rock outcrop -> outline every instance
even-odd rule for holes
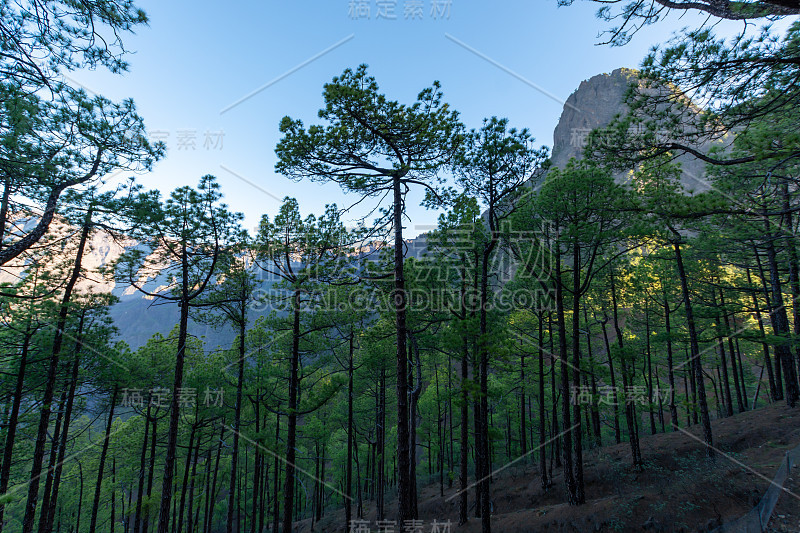
[[[637,71],[620,67],[609,74],[600,74],[582,82],[576,91],[571,94],[566,101],[562,114],[554,132],[554,139],[551,159],[554,165],[563,168],[571,158],[580,158],[589,133],[594,129],[605,127],[618,115],[627,111],[624,101],[625,95],[631,84],[637,81]],[[710,188],[704,177],[706,163],[692,155],[684,154],[676,159],[681,165],[683,171],[682,184],[689,192],[700,192]],[[701,151],[708,151],[710,145],[700,147]]]
[[[630,84],[636,80],[636,72],[629,69],[618,69],[609,74],[600,74],[582,82],[576,91],[571,94],[566,101],[559,121],[554,132],[553,149],[551,158],[554,165],[563,168],[572,156],[579,159],[589,133],[593,129],[607,126],[615,116],[624,111],[625,107],[623,102],[625,94]]]

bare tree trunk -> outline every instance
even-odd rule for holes
[[[548,475],[545,446],[546,442],[545,392],[544,362],[543,315],[544,311],[540,310],[538,316],[538,354],[539,388],[538,392],[539,432],[539,461],[541,485],[542,489],[546,491],[552,486],[552,481]]]
[[[755,256],[759,272],[759,276],[766,304],[766,308],[770,319],[770,324],[773,324],[772,307],[770,295],[770,291],[767,285],[766,276],[761,261],[759,251],[755,249]],[[773,351],[776,358],[774,369],[774,374],[775,388],[773,391],[773,400],[783,400],[783,386],[781,366],[777,351]],[[771,363],[769,366],[772,367]]]
[[[4,188],[3,191],[2,200],[0,200],[0,249],[2,249],[5,236],[5,228],[8,215],[10,200],[11,179],[10,176],[6,175],[3,181]]]
[[[444,462],[445,464],[444,452],[445,446],[443,440],[443,424],[444,422],[441,409],[441,402],[438,373],[438,365],[435,365],[434,370],[435,385],[437,412],[437,429],[439,445],[439,470],[440,492],[440,497],[444,497]],[[415,510],[414,519],[418,518],[416,506],[416,494],[415,496]],[[421,390],[421,380],[418,379],[417,390]],[[417,401],[415,399],[414,403],[416,408]],[[417,364],[421,365],[418,359]]]
[[[293,330],[291,360],[291,366],[289,378],[289,392],[287,416],[286,472],[284,482],[284,504],[282,529],[284,533],[292,533],[292,528],[295,482],[296,438],[299,379],[298,375],[300,354],[299,350],[300,332],[300,300],[301,294],[299,290],[295,290],[293,297]]]
[[[140,458],[139,479],[138,483],[136,505],[135,509],[133,533],[139,533],[141,524],[142,508],[142,501],[144,494],[144,490],[146,471],[146,465],[147,449],[149,442],[150,416],[151,408],[150,399],[148,396],[148,406],[144,420],[145,430],[141,449]]]
[[[654,406],[654,399],[653,395],[654,391],[653,382],[652,359],[650,333],[650,313],[649,302],[646,302],[645,307],[645,329],[646,345],[647,381],[648,403],[649,418],[651,429],[651,434],[655,435],[657,431],[653,406]]]
[[[781,184],[781,193],[783,200],[783,208],[785,215],[783,219],[784,237],[789,258],[788,264],[789,270],[789,279],[792,298],[793,303],[800,302],[800,262],[798,259],[796,244],[796,237],[794,233],[793,215],[790,202],[789,188],[789,184],[787,180],[783,180]],[[793,325],[793,333],[795,337],[800,337],[800,310],[796,304],[792,305]],[[797,364],[796,377],[800,371],[800,342],[795,347],[795,356]]]
[[[475,472],[475,477],[476,481],[483,477],[483,465],[480,456],[480,435],[482,431],[481,411],[481,407],[479,399],[476,394],[473,400],[473,424],[474,428],[473,443],[473,449]],[[482,511],[482,507],[481,503],[482,495],[480,484],[476,482],[474,485],[475,489],[475,517],[480,519]],[[477,379],[478,369],[477,361],[473,360],[473,379]]]
[[[410,519],[418,519],[418,507],[416,477],[416,452],[417,420],[418,402],[422,384],[421,363],[418,344],[415,337],[409,335],[411,348],[414,354],[417,378],[415,383],[411,372],[409,378],[410,400],[410,428],[409,459],[410,501]],[[411,356],[411,350],[408,355]],[[437,401],[437,410],[439,405]]]
[[[526,418],[526,400],[525,387],[526,383],[525,378],[525,354],[521,350],[520,357],[520,439],[521,454],[525,459],[526,464],[527,462],[527,451]]]
[[[700,359],[700,352],[693,310],[691,302],[687,279],[679,243],[675,242],[674,247],[686,314],[687,326],[689,330],[691,354],[691,362],[696,383],[697,399],[699,405],[707,456],[712,459],[715,455],[713,444],[713,439],[703,374],[702,363]]]
[[[115,489],[116,479],[116,459],[114,456],[112,459],[112,474],[111,497],[111,513],[110,517],[109,524],[110,533],[114,533],[115,528],[116,516],[116,493]],[[124,498],[122,499],[123,505],[123,515],[124,513]]]
[[[195,521],[196,526],[199,530],[201,507],[203,511],[203,524],[202,533],[206,533],[206,528],[209,518],[209,505],[212,498],[212,492],[211,481],[212,477],[211,466],[212,461],[211,456],[212,448],[210,444],[213,439],[213,427],[212,430],[212,436],[206,456],[206,461],[204,479],[203,484],[204,492],[201,496],[202,505],[198,505],[197,514]]]
[[[724,344],[724,335],[721,329],[722,322],[715,296],[714,295],[713,302],[714,306],[717,310],[717,334],[718,340],[717,344],[719,349],[722,369],[721,382],[720,384],[721,392],[724,396],[725,410],[726,416],[733,416],[733,409],[732,398],[727,365],[727,359]]]
[[[572,453],[573,449],[572,437],[570,381],[568,354],[567,349],[567,334],[565,318],[564,299],[561,275],[561,260],[560,253],[556,250],[555,260],[557,323],[559,335],[559,356],[561,363],[561,393],[562,397],[563,443],[562,451],[563,455],[564,480],[567,491],[567,498],[570,505],[576,505],[576,490],[573,459]]]
[[[349,337],[348,366],[348,403],[347,436],[347,448],[345,492],[345,530],[349,531],[352,518],[352,478],[354,435],[354,415],[353,411],[354,393],[354,333],[351,328]]]
[[[8,430],[6,436],[3,454],[2,469],[0,472],[0,494],[7,494],[13,456],[13,450],[19,418],[19,414],[23,393],[23,388],[29,352],[30,342],[33,333],[28,326],[24,334],[14,394],[8,424]],[[2,532],[5,504],[0,501],[0,530]]]
[[[587,352],[591,369],[591,373],[590,377],[591,381],[592,401],[591,409],[592,425],[595,436],[595,445],[598,447],[602,446],[601,423],[598,404],[598,395],[595,363],[592,346],[591,329],[589,322],[588,311],[586,306],[584,306],[584,319],[586,326]]]
[[[409,428],[406,337],[406,298],[404,270],[404,248],[402,219],[403,209],[402,183],[399,174],[393,176],[393,201],[394,249],[394,272],[395,284],[394,299],[396,319],[396,337],[397,349],[396,353],[397,421],[397,457],[398,479],[398,523],[402,524],[411,517],[411,482],[409,476],[410,471]]]
[[[157,435],[157,417],[152,420],[151,440],[150,447],[150,455],[148,473],[147,490],[146,495],[149,501],[152,494],[155,470]],[[149,507],[144,513],[142,532],[147,533],[150,525],[150,512]]]
[[[604,311],[604,316],[601,324],[609,369],[610,374],[612,397],[612,406],[614,417],[614,421],[615,443],[618,444],[621,442],[621,435],[618,405],[618,398],[616,382],[616,375],[610,347],[610,341],[607,329],[607,318]]]
[[[620,351],[620,361],[622,368],[623,387],[625,402],[625,413],[629,436],[629,441],[631,449],[633,466],[639,468],[642,466],[642,461],[638,431],[638,426],[636,423],[634,403],[627,398],[629,391],[629,372],[624,351],[624,344],[622,332],[619,324],[618,303],[616,293],[615,275],[612,274],[610,279],[611,285],[612,311],[617,341]]]
[[[490,489],[491,475],[491,466],[489,443],[488,397],[488,349],[486,337],[488,332],[487,316],[488,310],[488,280],[489,274],[488,270],[492,247],[485,247],[481,263],[479,323],[479,375],[481,430],[479,437],[478,455],[481,466],[481,476],[478,480],[478,486],[481,496],[480,500],[481,510],[481,527],[482,533],[491,533],[491,493]],[[490,212],[489,219],[493,218]]]
[[[278,456],[275,454],[274,463],[274,483],[273,516],[273,525],[272,530],[274,533],[278,531],[279,527],[279,499],[278,494],[280,478],[280,473],[278,460]],[[276,447],[278,443],[280,435],[280,414],[276,413],[276,428],[275,437]]]
[[[83,330],[84,326],[85,312],[81,312],[76,338],[73,362],[66,407],[65,408],[63,430],[62,428],[57,461],[55,467],[49,510],[46,521],[45,533],[51,533],[55,516],[55,511],[59,493],[64,461],[65,461],[69,430],[71,420],[79,374],[79,367],[80,355],[83,345]]]
[[[183,531],[184,511],[186,504],[186,500],[192,461],[193,459],[194,444],[197,431],[197,424],[192,424],[190,432],[190,437],[187,449],[187,453],[184,468],[183,480],[181,484],[181,490],[178,516],[177,517],[177,523],[174,527],[174,531],[178,533]]]
[[[386,371],[382,364],[379,380],[377,424],[376,440],[374,448],[373,465],[373,479],[378,519],[381,520],[385,518],[385,503],[384,499],[386,484],[385,475],[386,467],[385,469],[386,403],[385,393],[386,381]]]
[[[170,510],[175,482],[176,468],[176,455],[179,421],[179,398],[176,392],[182,389],[188,327],[189,301],[188,293],[190,289],[188,275],[188,252],[184,241],[181,254],[182,271],[179,332],[178,336],[173,385],[170,406],[168,436],[161,495],[158,526],[158,533],[169,533]]]
[[[572,363],[573,385],[574,389],[578,390],[581,384],[580,313],[581,277],[580,262],[581,258],[579,245],[576,237],[573,243],[572,290],[572,345],[573,359]],[[585,504],[585,491],[583,463],[581,419],[581,404],[576,401],[573,407],[574,426],[573,430],[575,471],[575,485],[573,498],[576,505]]]
[[[40,512],[40,516],[38,528],[39,533],[43,533],[47,527],[47,519],[50,512],[52,487],[59,448],[63,420],[68,394],[69,384],[66,382],[60,397],[53,435],[51,439],[49,458],[45,476],[45,484],[42,499],[42,508]]]
[[[557,378],[557,367],[555,358],[551,357],[551,388],[552,426],[551,433],[554,444],[551,448],[555,461],[555,467],[558,468],[562,466],[561,455],[561,440],[559,436],[558,401]],[[549,352],[554,355],[554,341],[552,317],[548,312]],[[551,478],[552,476],[552,459],[551,461]]]
[[[233,442],[231,456],[231,470],[229,484],[228,507],[226,526],[226,533],[232,533],[235,522],[237,524],[236,531],[240,533],[238,514],[234,520],[234,512],[237,510],[235,505],[236,483],[238,466],[239,440],[241,428],[241,414],[243,383],[244,379],[245,349],[245,335],[246,321],[243,316],[239,322],[238,354],[239,356],[237,368],[238,368],[236,397],[234,420]]]
[[[253,485],[252,505],[250,531],[252,533],[257,533],[258,514],[259,508],[258,502],[260,494],[260,488],[264,458],[260,446],[255,446],[254,452],[255,456],[254,460]],[[261,402],[255,401],[253,403],[256,435],[260,435],[261,425],[261,419],[259,406]]]
[[[459,488],[460,492],[459,509],[459,524],[465,524],[468,520],[468,466],[469,444],[469,424],[468,401],[468,384],[469,378],[468,371],[469,349],[469,343],[465,334],[462,343],[461,374],[461,388],[460,393],[461,397],[460,416],[461,423],[460,434],[460,484]]]
[[[675,384],[674,373],[672,336],[669,304],[665,294],[664,299],[664,310],[667,356],[668,378],[670,390],[669,408],[672,426],[678,427],[679,423],[677,409],[675,401]]]
[[[80,524],[82,512],[83,497],[84,487],[84,482],[82,468],[82,464],[78,460],[79,474],[79,491],[78,506],[76,514],[75,527],[75,532],[80,533]]]
[[[789,339],[790,331],[787,313],[783,298],[783,294],[779,274],[776,252],[773,241],[773,237],[769,232],[770,228],[769,221],[765,219],[767,234],[766,246],[772,301],[771,315],[775,336],[783,338],[775,345],[775,352],[783,372],[784,389],[786,402],[789,407],[795,407],[800,396],[796,371],[793,361]]]
[[[740,384],[739,377],[740,379],[739,371],[737,367],[736,353],[734,347],[733,340],[731,336],[731,323],[725,305],[724,291],[720,288],[720,302],[722,309],[722,316],[725,329],[725,334],[727,338],[732,371],[738,408],[740,413],[746,412],[743,398],[746,396],[746,391],[744,381]]]
[[[106,458],[110,442],[111,430],[113,422],[113,418],[118,390],[118,386],[114,385],[110,400],[109,413],[103,443],[99,460],[97,481],[95,486],[95,490],[90,522],[89,533],[96,533],[97,517],[99,509],[103,477]]]
[[[28,492],[22,526],[22,533],[32,533],[34,524],[38,499],[39,483],[45,449],[59,362],[71,297],[75,286],[81,274],[83,257],[91,225],[92,209],[87,211],[81,231],[75,259],[69,279],[64,289],[53,339],[51,355],[48,368],[32,462]]]

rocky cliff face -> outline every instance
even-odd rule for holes
[[[554,132],[554,140],[551,160],[555,166],[563,168],[572,157],[580,158],[589,133],[594,129],[607,126],[617,115],[625,112],[624,97],[631,84],[636,82],[638,73],[634,70],[621,68],[607,74],[600,74],[582,82],[576,91],[572,93],[566,101],[562,114]],[[705,163],[692,155],[683,155],[677,158],[683,171],[682,184],[689,192],[701,192],[710,188],[704,178],[705,172]],[[700,150],[705,151],[711,146],[702,146]],[[619,178],[624,179],[622,173]]]
[[[623,98],[630,84],[636,80],[636,72],[629,69],[618,69],[609,74],[600,74],[582,82],[576,91],[571,94],[566,101],[559,122],[555,129],[552,156],[552,162],[562,169],[571,157],[580,158],[589,132],[595,128],[607,126],[616,115],[624,111]]]

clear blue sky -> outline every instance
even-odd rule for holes
[[[388,97],[410,104],[420,90],[439,79],[447,101],[457,110],[468,127],[479,127],[482,118],[494,115],[508,117],[514,126],[529,128],[539,144],[552,146],[552,135],[566,99],[584,79],[621,67],[637,67],[650,46],[667,38],[673,30],[698,22],[697,16],[672,17],[640,33],[627,47],[596,46],[598,32],[605,26],[593,16],[598,4],[578,1],[570,8],[558,8],[555,0],[509,0],[498,2],[467,0],[437,1],[446,12],[435,18],[431,12],[433,0],[360,1],[342,0],[267,0],[225,3],[202,0],[139,0],[151,23],[124,41],[132,53],[130,72],[118,77],[102,71],[74,73],[73,80],[113,99],[133,97],[150,130],[165,137],[169,152],[152,173],[140,177],[141,184],[167,193],[178,185],[195,185],[202,174],[217,175],[229,206],[246,214],[245,226],[252,230],[263,213],[274,214],[283,196],[296,196],[304,213],[321,211],[326,203],[349,204],[357,198],[343,195],[336,186],[294,182],[274,173],[279,121],[285,114],[312,124],[322,103],[322,85],[346,69],[365,62]],[[418,206],[419,195],[410,196],[408,235],[415,235],[436,221],[437,214]],[[225,112],[220,111],[347,38],[345,42]],[[448,38],[446,33],[552,95],[548,96]],[[381,5],[394,6],[395,19],[377,18]],[[370,14],[350,11],[359,4],[370,6]],[[415,15],[407,20],[406,9]]]

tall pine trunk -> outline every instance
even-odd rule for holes
[[[351,328],[349,337],[348,354],[348,402],[347,435],[347,451],[345,479],[345,528],[349,531],[352,518],[352,478],[354,435],[354,414],[353,410],[354,398],[354,333]]]
[[[180,314],[178,341],[175,365],[173,385],[170,406],[168,435],[161,495],[157,533],[169,533],[170,510],[175,482],[176,468],[176,456],[179,422],[180,418],[179,407],[179,396],[176,392],[182,390],[184,364],[188,331],[189,302],[188,291],[190,290],[188,277],[189,273],[188,254],[185,242],[183,242],[181,253],[181,272],[182,276],[181,285]]]
[[[714,457],[713,439],[703,374],[702,363],[700,359],[700,351],[692,304],[690,297],[689,287],[682,256],[680,244],[676,241],[673,245],[676,257],[676,261],[681,287],[690,339],[691,357],[691,362],[700,412],[700,418],[702,423],[704,440],[706,445],[706,455],[710,458]]]
[[[552,482],[548,474],[545,445],[546,441],[545,393],[544,353],[543,322],[543,311],[540,310],[538,317],[538,359],[539,381],[538,399],[539,429],[539,462],[541,486],[543,490],[547,490],[552,486]]]
[[[13,450],[19,418],[19,414],[23,393],[23,387],[26,371],[30,346],[30,342],[33,332],[28,325],[24,333],[13,399],[8,421],[8,428],[6,436],[3,454],[2,465],[0,472],[0,494],[7,494],[13,456]],[[5,506],[4,502],[0,502],[0,531],[2,531],[4,520],[3,521]]]
[[[785,399],[789,407],[795,407],[800,396],[796,371],[791,350],[790,329],[783,295],[778,266],[777,256],[773,240],[775,237],[769,232],[770,228],[769,221],[765,219],[767,237],[766,246],[772,307],[771,312],[772,322],[775,336],[782,338],[775,346],[776,356],[783,372],[784,390]]]
[[[147,484],[146,496],[149,501],[152,494],[155,472],[157,433],[157,419],[155,416],[152,421],[151,439],[150,446],[150,456],[149,460]],[[150,512],[149,505],[144,514],[142,529],[143,533],[147,533],[150,525]]]
[[[55,425],[52,437],[48,463],[45,476],[45,484],[42,499],[42,507],[38,527],[39,533],[43,533],[47,527],[47,520],[51,506],[51,495],[55,470],[61,437],[62,426],[69,388],[69,382],[65,382],[59,402]]]
[[[468,314],[466,298],[467,286],[466,254],[461,254],[461,280],[460,295],[461,317],[463,330],[462,335],[460,378],[460,395],[461,399],[460,412],[460,464],[459,487],[460,492],[459,505],[459,524],[465,524],[468,520],[468,466],[469,444],[469,419],[468,390],[469,374],[468,370],[469,362],[469,340],[466,327],[466,321]]]
[[[460,413],[460,419],[461,423],[460,432],[460,465],[459,488],[460,492],[459,507],[459,524],[465,524],[468,520],[468,467],[469,445],[469,420],[468,397],[468,388],[469,376],[468,372],[469,354],[469,342],[465,334],[462,340],[462,352],[460,374],[461,372],[460,393],[461,398]]]
[[[571,403],[568,352],[567,347],[567,336],[563,289],[561,277],[561,259],[560,254],[557,250],[555,257],[556,295],[556,302],[557,324],[559,336],[559,356],[561,363],[561,384],[563,431],[562,437],[563,441],[562,445],[564,476],[564,480],[567,491],[568,503],[572,505],[576,504],[576,487],[574,474],[572,433],[571,422]]]
[[[236,531],[240,532],[238,516],[234,519],[234,513],[236,509],[234,498],[236,493],[236,484],[238,464],[239,445],[241,426],[241,414],[243,383],[244,379],[245,349],[245,335],[246,321],[244,315],[244,306],[242,306],[242,314],[238,324],[239,328],[238,351],[239,358],[237,368],[238,366],[236,398],[234,417],[234,425],[233,440],[231,456],[231,465],[229,485],[228,506],[226,529],[226,533],[232,533],[235,521],[237,526]]]
[[[148,405],[144,420],[145,429],[140,454],[140,469],[139,467],[137,494],[135,510],[133,526],[133,533],[139,533],[141,525],[142,515],[142,502],[144,494],[144,490],[146,473],[146,466],[147,450],[149,442],[150,417],[151,409],[151,405],[149,395],[148,398]]]
[[[118,386],[114,385],[111,396],[109,408],[109,413],[105,430],[103,443],[99,460],[97,479],[95,486],[95,490],[91,514],[89,533],[96,533],[97,519],[100,503],[105,463],[110,442],[112,424],[118,390]]]
[[[587,354],[589,359],[589,363],[591,370],[590,377],[591,381],[592,401],[591,409],[592,425],[595,437],[595,445],[598,447],[602,446],[601,423],[598,401],[598,395],[596,369],[593,351],[591,335],[592,334],[588,315],[587,306],[584,306],[584,319],[586,326]]]
[[[274,470],[273,489],[274,494],[273,503],[273,518],[272,531],[277,532],[279,528],[279,488],[280,478],[279,459],[277,453],[274,458],[274,465],[273,472]],[[280,437],[280,414],[276,412],[276,422],[275,441],[277,447]]]
[[[282,529],[283,533],[291,533],[292,527],[294,504],[296,448],[296,436],[298,401],[300,352],[299,348],[300,336],[300,300],[301,292],[296,289],[293,296],[293,318],[291,364],[289,379],[289,393],[287,415],[286,466],[286,472],[284,482],[284,504]]]
[[[184,471],[178,508],[177,522],[173,524],[174,531],[179,532],[183,531],[184,511],[186,504],[186,500],[189,481],[189,477],[193,458],[195,439],[197,432],[197,424],[192,424],[190,432],[190,435],[184,467]]]
[[[405,288],[404,265],[404,248],[402,219],[403,211],[402,181],[399,174],[394,174],[393,179],[393,215],[394,237],[394,277],[395,283],[394,300],[396,320],[396,341],[397,347],[396,358],[397,418],[397,458],[398,480],[398,522],[402,524],[411,518],[411,496],[409,434],[408,390],[407,376],[406,319],[407,298]]]
[[[745,412],[746,390],[743,378],[740,385],[740,370],[737,366],[737,361],[736,352],[731,334],[732,331],[731,324],[725,305],[724,291],[720,287],[720,304],[722,308],[722,317],[728,344],[732,372],[738,409],[740,413]]]
[[[673,426],[677,427],[679,423],[677,409],[675,399],[675,383],[673,357],[672,334],[670,318],[671,314],[668,301],[665,293],[663,306],[664,306],[665,327],[667,355],[668,379],[670,388],[669,407],[671,422]]]
[[[52,492],[45,527],[39,529],[45,533],[49,533],[52,531],[62,475],[64,460],[65,462],[67,444],[79,374],[79,366],[80,356],[83,345],[83,331],[85,316],[85,312],[81,312],[76,338],[73,363],[72,367],[66,406],[64,416],[64,421],[59,446],[58,455],[53,476],[53,481]]]
[[[642,459],[638,431],[638,427],[635,416],[635,408],[633,401],[629,400],[627,396],[630,391],[630,384],[629,382],[630,374],[624,351],[624,342],[619,317],[615,278],[613,272],[610,279],[611,285],[611,290],[612,308],[614,324],[619,350],[623,384],[623,397],[625,401],[625,410],[626,424],[628,428],[629,440],[632,456],[632,463],[634,467],[639,468],[642,466]]]
[[[74,263],[70,276],[64,289],[54,334],[50,359],[45,382],[45,386],[34,448],[27,498],[22,526],[22,533],[32,533],[38,500],[39,482],[48,434],[48,430],[59,363],[71,298],[76,284],[81,274],[82,262],[91,225],[92,210],[88,209],[82,227]]]
[[[478,479],[478,486],[480,494],[481,516],[481,527],[482,533],[491,533],[491,500],[490,491],[491,473],[489,442],[488,397],[488,360],[489,352],[487,335],[488,331],[487,321],[489,289],[488,285],[489,271],[489,264],[494,244],[494,235],[492,235],[492,243],[484,247],[481,265],[480,292],[479,321],[479,393],[481,425],[481,431],[479,436],[478,455],[481,466],[481,475]],[[490,211],[488,217],[491,221],[494,217]]]
[[[580,314],[580,298],[581,290],[580,267],[580,248],[576,236],[573,243],[572,294],[572,344],[573,360],[572,365],[573,387],[575,391],[579,390],[581,385]],[[573,431],[575,471],[575,485],[574,494],[569,498],[579,505],[585,503],[585,491],[583,465],[582,434],[581,427],[581,402],[575,401],[573,407],[574,426]]]
[[[761,344],[764,356],[765,363],[768,373],[768,378],[770,390],[770,397],[772,401],[777,400],[777,390],[772,362],[769,351],[769,345],[762,340]],[[758,290],[754,288],[751,292],[757,322],[759,327],[759,331],[762,339],[765,339],[765,330],[759,302],[757,295]],[[749,267],[747,273],[748,285],[752,286],[752,278]]]

